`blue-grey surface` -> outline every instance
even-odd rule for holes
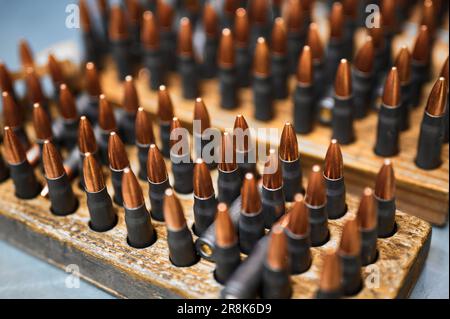
[[[60,0],[20,0],[14,1],[0,0],[0,59],[6,62],[10,69],[16,69],[19,65],[17,54],[17,41],[21,38],[26,38],[32,46],[34,52],[40,52],[54,46],[57,43],[75,43],[79,42],[78,30],[65,28],[65,22],[67,14],[65,10],[67,5],[78,1]],[[27,254],[8,244],[0,241],[0,298],[112,298],[109,294],[81,280],[79,288],[68,288],[67,284],[72,287],[73,283],[68,273]],[[433,228],[433,234],[429,256],[424,269],[412,294],[411,298],[449,298],[449,229],[448,225],[444,228]],[[58,48],[55,52],[60,55],[76,56],[76,52],[61,52]]]

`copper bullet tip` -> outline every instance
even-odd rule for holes
[[[123,203],[126,208],[132,209],[140,207],[144,204],[144,200],[142,190],[135,175],[132,170],[128,167],[126,167],[123,172],[122,179],[122,187]]]
[[[352,93],[352,82],[350,68],[350,63],[345,59],[341,59],[341,60],[336,73],[335,81],[334,85],[335,91],[336,96],[343,98],[348,98]]]
[[[53,54],[49,54],[48,57],[48,62],[47,64],[48,68],[52,81],[56,87],[57,89],[57,85],[64,82],[64,77],[62,69],[60,64],[57,60]]]
[[[392,32],[395,27],[397,23],[396,14],[396,9],[397,3],[396,5],[396,0],[383,0],[381,3],[381,13],[383,17],[383,25],[388,31]]]
[[[149,148],[148,154],[147,165],[147,176],[149,181],[156,184],[162,183],[166,181],[168,177],[166,168],[164,160],[158,148],[155,144],[151,144]]]
[[[307,40],[307,44],[311,49],[313,60],[313,61],[317,63],[323,60],[324,54],[324,50],[322,42],[320,38],[318,27],[316,23],[311,23],[309,26]]]
[[[85,184],[86,188],[88,192],[95,193],[100,191],[104,189],[105,187],[104,177],[100,166],[95,158],[91,153],[87,153],[84,158],[83,165],[83,172]]]
[[[193,132],[196,133],[202,133],[208,128],[210,128],[210,119],[208,111],[204,102],[202,98],[198,97],[195,101],[194,108],[194,117],[193,115],[194,120],[199,121],[200,121],[200,132]]]
[[[60,112],[63,118],[67,120],[76,120],[77,118],[77,112],[76,107],[75,100],[70,90],[67,86],[67,85],[63,83],[59,86],[60,91],[59,96],[59,100]]]
[[[86,153],[90,152],[91,153],[95,153],[97,149],[97,144],[96,140],[91,124],[85,115],[80,117],[78,132],[78,144],[80,152],[85,154]]]
[[[221,161],[218,165],[219,170],[226,172],[230,172],[235,171],[238,167],[236,163],[236,152],[233,135],[228,132],[224,132],[222,136],[221,151]]]
[[[374,22],[374,26],[370,28],[368,28],[368,33],[372,38],[374,47],[376,51],[377,52],[381,52],[385,45],[384,29],[383,24],[383,17],[381,13],[375,11],[373,20]]]
[[[180,21],[178,36],[178,53],[182,56],[192,57],[193,55],[193,33],[191,24],[189,18],[185,17],[183,17]]]
[[[395,66],[397,67],[400,84],[406,84],[410,82],[411,78],[411,55],[409,50],[407,46],[402,46],[396,58],[395,62]]]
[[[216,243],[219,247],[225,248],[234,245],[237,241],[237,237],[235,229],[228,211],[228,206],[224,203],[219,203],[217,207],[217,211],[215,219]]]
[[[155,141],[153,130],[152,120],[150,119],[149,114],[142,108],[144,107],[139,107],[137,113],[135,123],[135,130],[136,142],[142,145],[146,145],[153,144]]]
[[[236,10],[236,12],[234,24],[234,32],[236,36],[236,45],[239,47],[244,47],[248,45],[249,37],[249,28],[250,30],[248,16],[246,11],[244,8],[240,8]]]
[[[449,56],[447,56],[447,58],[443,65],[440,75],[440,76],[445,78],[447,86],[447,90],[449,90],[449,84],[450,86],[449,79]]]
[[[14,165],[19,164],[26,160],[26,153],[23,146],[14,132],[10,127],[6,126],[4,128],[4,135],[3,139],[4,147],[5,159],[10,165]]]
[[[382,100],[384,105],[388,107],[394,108],[399,106],[400,102],[400,82],[397,67],[392,67],[387,77],[385,82]]]
[[[145,11],[143,15],[143,21],[141,31],[141,42],[143,46],[147,49],[153,50],[159,48],[159,31],[157,26],[155,17],[151,11]]]
[[[238,4],[239,5],[237,0],[224,0],[223,7],[223,11],[225,14],[229,16],[233,16],[238,8]]]
[[[327,151],[325,158],[325,163],[324,176],[329,179],[334,180],[339,179],[343,177],[343,159],[340,147],[336,139],[332,139]]]
[[[21,63],[23,68],[34,67],[34,62],[33,53],[29,45],[29,44],[25,39],[21,39],[19,42],[19,55]]]
[[[157,3],[157,11],[158,21],[160,26],[162,30],[169,30],[173,27],[172,26],[174,15],[174,11],[173,7],[169,4],[162,0],[158,0]]]
[[[184,215],[183,208],[178,198],[172,189],[170,188],[165,190],[163,205],[164,219],[168,229],[172,231],[178,231],[186,227],[186,221]]]
[[[324,258],[321,274],[321,277],[319,286],[321,291],[326,292],[334,292],[339,290],[341,286],[341,265],[340,260],[338,255],[334,252],[327,252]]]
[[[108,156],[110,167],[115,170],[122,170],[130,165],[126,151],[123,143],[119,136],[116,132],[110,132],[108,143]]]
[[[28,101],[31,103],[43,103],[45,99],[42,89],[39,77],[38,76],[34,69],[30,67],[26,69],[26,74],[25,79],[26,83],[27,95]]]
[[[319,206],[323,206],[326,202],[326,198],[325,187],[322,174],[321,175],[321,170],[319,165],[314,165],[310,174],[306,191],[305,201],[308,205],[316,207]]]
[[[343,229],[339,246],[339,253],[344,255],[353,256],[357,256],[360,254],[361,244],[360,234],[358,228],[358,223],[356,218],[353,218],[346,221]]]
[[[288,266],[289,260],[288,262],[287,247],[287,241],[282,227],[276,226],[271,229],[270,238],[267,250],[267,258],[266,263],[268,267],[275,271],[279,271],[286,270]]]
[[[270,51],[265,39],[262,37],[258,37],[254,55],[254,61],[253,72],[254,76],[261,77],[265,77],[269,75],[270,71]]]
[[[447,104],[448,89],[446,81],[444,77],[440,77],[435,83],[429,95],[426,108],[426,112],[430,115],[436,117],[440,117],[444,115]]]
[[[22,126],[23,122],[23,116],[20,107],[16,103],[13,97],[7,91],[3,91],[2,94],[3,116],[4,125],[13,128]]]
[[[33,124],[35,131],[36,137],[41,140],[52,139],[53,134],[52,133],[51,123],[49,118],[45,110],[41,107],[39,103],[34,103],[33,106],[33,115],[32,113]]]
[[[279,151],[279,155],[282,160],[288,162],[295,161],[299,158],[299,154],[297,138],[293,125],[290,122],[286,122],[283,129],[280,140]]]
[[[395,176],[393,166],[391,160],[386,159],[380,169],[376,178],[375,190],[375,194],[379,199],[386,200],[392,200],[395,196]]]
[[[127,0],[125,1],[126,9],[126,22],[130,25],[139,25],[142,15],[143,8],[142,10],[141,4],[139,0]]]
[[[309,46],[305,45],[299,58],[299,60],[297,70],[297,80],[299,85],[308,86],[312,84],[313,80],[313,65],[312,54],[311,50]]]
[[[162,85],[159,87],[158,96],[158,115],[159,119],[163,122],[170,122],[174,116],[174,112],[173,107],[169,93],[166,87],[167,86]]]
[[[99,108],[98,123],[101,129],[107,132],[110,132],[116,130],[116,122],[114,113],[112,108],[108,102],[105,95],[102,93],[99,97]]]
[[[125,77],[124,87],[124,91],[123,106],[126,111],[132,113],[136,113],[138,108],[139,108],[139,100],[137,91],[135,86],[134,81],[132,76],[129,75]]]
[[[343,0],[342,2],[344,15],[345,19],[348,19],[352,20],[356,19],[358,11],[358,0]]]
[[[435,33],[436,23],[436,13],[434,3],[434,1],[429,0],[425,0],[424,2],[423,0],[423,5],[421,13],[422,13],[422,18],[420,23],[427,26],[431,34]]]
[[[264,167],[263,178],[263,184],[265,188],[273,190],[278,189],[283,185],[282,173],[281,166],[279,162],[279,157],[277,153],[274,149],[270,149],[268,158],[266,162]]]
[[[288,220],[287,228],[294,234],[299,236],[303,236],[307,234],[309,230],[309,212],[307,207],[305,203],[303,195],[297,193],[294,198],[294,203],[290,211],[289,222]]]
[[[303,28],[304,24],[305,14],[304,14],[300,0],[290,0],[285,3],[283,10],[283,17],[286,22],[289,32],[296,33],[301,32]]]
[[[209,198],[214,195],[214,190],[212,181],[210,173],[208,168],[206,164],[203,160],[199,158],[196,161],[194,168],[193,177],[193,181],[194,195],[199,198],[204,199]]]
[[[358,223],[360,228],[364,230],[374,230],[377,226],[377,210],[375,206],[375,203],[373,195],[373,191],[370,187],[366,187],[363,192],[362,198],[361,198],[357,214]]]
[[[267,23],[268,17],[268,13],[269,5],[268,0],[252,0],[249,5],[251,20],[253,24],[261,25],[265,25]]]
[[[222,34],[218,51],[219,58],[218,59],[218,63],[220,67],[225,69],[234,67],[235,63],[235,52],[233,36],[230,29],[226,28],[222,30]]]
[[[354,61],[354,67],[359,71],[363,73],[369,74],[372,73],[374,64],[374,60],[375,52],[372,38],[371,36],[367,36],[365,42],[361,48],[360,48],[356,54]]]
[[[0,60],[0,87],[2,91],[13,92],[14,92],[13,81],[10,73],[5,64]]]
[[[429,62],[430,56],[430,35],[428,27],[425,25],[421,25],[419,29],[419,32],[415,42],[414,47],[412,52],[412,56],[413,60],[423,64],[427,64]]]
[[[343,5],[339,2],[334,2],[331,9],[330,18],[330,39],[337,40],[341,40],[343,36],[344,18]]]
[[[49,140],[45,140],[43,146],[43,152],[42,157],[43,161],[43,165],[46,177],[50,179],[56,179],[62,176],[65,172],[62,159],[60,153],[56,148]]]
[[[101,88],[99,76],[95,65],[93,62],[89,62],[86,64],[85,71],[85,86],[86,90],[90,96],[94,97],[98,97],[101,94],[102,90]]]
[[[211,3],[206,3],[204,6],[203,18],[203,22],[206,36],[210,38],[216,38],[218,33],[218,19],[219,19],[216,11]]]
[[[120,5],[113,5],[110,10],[109,33],[110,40],[117,41],[123,40],[128,38],[128,28],[126,19],[125,14]]]
[[[274,24],[272,30],[271,38],[272,54],[280,56],[282,56],[286,55],[287,47],[287,36],[285,23],[283,19],[279,17],[275,19]]]
[[[180,130],[183,128],[178,118],[177,117],[173,117],[170,127],[171,136],[172,134],[176,135],[170,137],[170,146],[172,147],[183,140],[188,142],[189,138],[188,134],[186,130]],[[180,147],[178,150],[178,155],[182,155],[190,152],[190,150],[189,149],[185,150],[184,149],[185,153],[183,153],[183,149]],[[179,130],[177,132],[172,133],[175,129]],[[187,147],[189,147],[188,144]]]
[[[251,215],[255,215],[261,212],[262,207],[260,195],[258,189],[257,183],[253,174],[247,173],[244,179],[241,191],[241,195],[242,199],[241,208],[244,213]]]

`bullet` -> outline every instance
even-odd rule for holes
[[[376,178],[374,198],[376,202],[378,219],[377,223],[378,231],[378,237],[383,238],[392,236],[396,230],[395,215],[396,211],[395,194],[395,176],[391,160],[385,159],[383,164],[378,173]]]
[[[77,145],[78,125],[78,116],[76,107],[75,100],[70,90],[66,84],[62,83],[59,87],[59,108],[62,118],[60,121],[54,122],[53,126],[57,140],[61,142],[67,149],[71,149]]]
[[[269,48],[264,38],[260,37],[257,41],[254,55],[253,78],[253,102],[255,107],[254,114],[255,119],[262,121],[267,121],[273,118],[273,88],[270,61],[270,55]]]
[[[283,181],[282,170],[278,155],[274,149],[270,149],[268,157],[264,167],[262,188],[261,191],[262,213],[264,217],[264,224],[266,228],[270,228],[285,212],[285,198],[283,190]]]
[[[193,136],[195,149],[195,153],[197,158],[202,158],[205,163],[207,164],[209,169],[214,169],[217,165],[218,159],[216,159],[218,151],[216,148],[218,147],[210,148],[214,140],[214,136],[211,136],[206,130],[211,130],[210,117],[208,111],[204,102],[202,98],[198,97],[195,101],[194,110],[194,115]]]
[[[26,85],[26,94],[29,105],[33,105],[38,102],[43,108],[49,117],[50,117],[48,102],[48,100],[43,91],[40,81],[39,77],[36,72],[33,68],[30,67],[26,69],[25,81]]]
[[[264,264],[262,286],[262,298],[267,299],[283,299],[290,298],[292,291],[290,279],[290,270],[287,239],[281,226],[276,226],[271,232],[267,249],[267,256]]]
[[[345,222],[340,241],[338,251],[342,266],[342,283],[343,293],[347,296],[354,295],[360,291],[362,287],[361,266],[361,240],[358,228],[358,223],[356,218],[352,218]]]
[[[43,164],[47,183],[49,191],[49,196],[51,204],[50,210],[54,215],[61,216],[65,216],[74,213],[78,207],[78,201],[73,192],[71,185],[64,168],[61,156],[55,146],[48,140],[45,140],[43,147]]]
[[[100,49],[98,41],[91,18],[88,3],[84,0],[79,0],[79,14],[80,24],[82,32],[83,54],[83,61],[92,61],[99,65],[100,61],[99,49]]]
[[[158,90],[160,85],[165,84],[166,80],[165,78],[167,65],[164,63],[160,47],[159,31],[153,13],[147,10],[143,15],[143,21],[141,35],[141,40],[143,60],[144,65],[150,73],[150,80],[149,82],[151,90]]]
[[[322,42],[319,34],[318,27],[316,23],[310,23],[308,30],[306,45],[309,46],[312,54],[313,68],[313,87],[318,88],[323,86],[324,78],[325,74],[324,67],[324,50]],[[317,89],[313,91],[315,99],[314,100],[318,102],[326,90],[321,90]],[[325,114],[319,114],[321,118],[325,118],[325,122],[329,123],[331,116],[329,110],[324,109]],[[315,104],[315,113],[317,113],[319,106],[317,102]]]
[[[297,194],[294,199],[294,203],[289,213],[288,223],[285,229],[285,233],[288,245],[288,250],[290,262],[290,273],[295,274],[299,274],[308,270],[311,264],[312,260],[310,249],[311,246],[309,224],[308,209],[304,201],[303,195]]]
[[[234,32],[236,39],[236,69],[238,85],[240,87],[246,87],[250,85],[251,79],[250,75],[251,61],[251,57],[249,47],[249,37],[250,29],[248,17],[246,10],[243,8],[238,8],[236,11],[234,25]]]
[[[59,60],[58,62],[53,54],[49,54],[48,56],[47,69],[50,75],[52,81],[53,87],[53,99],[55,102],[59,100],[59,97],[60,85],[66,82],[61,65],[60,66]]]
[[[313,124],[315,120],[315,102],[313,76],[313,63],[311,50],[309,46],[304,46],[303,50],[299,58],[298,67],[296,75],[297,79],[297,83],[293,97],[294,117],[294,123],[297,133],[302,134],[306,134],[311,132],[313,128]]]
[[[210,173],[206,164],[201,158],[198,158],[194,167],[193,181],[194,191],[194,219],[195,221],[193,230],[196,235],[200,237],[213,222],[215,217],[217,202],[215,195]]]
[[[141,43],[140,39],[141,29],[142,11],[141,2],[138,0],[125,0],[126,22],[128,30],[129,38],[129,52],[131,60],[130,60],[132,65],[138,64],[141,60],[142,55],[141,48]]]
[[[183,208],[179,200],[171,188],[165,189],[164,202],[164,218],[167,229],[167,242],[169,250],[169,258],[172,264],[178,267],[188,267],[193,265],[198,262],[199,257],[196,253],[194,246],[192,235],[189,229],[188,229],[184,215]]]
[[[133,76],[127,75],[124,82],[124,95],[122,104],[123,106],[124,113],[119,120],[118,126],[123,138],[124,144],[135,144],[135,128],[136,114],[139,107],[140,103],[137,91],[134,83]]]
[[[431,40],[434,40],[436,30],[436,26],[438,26],[438,17],[441,13],[437,11],[438,9],[442,5],[437,3],[440,1],[433,0],[435,1],[429,0],[424,0],[422,5],[421,12],[422,15],[420,24],[422,25],[426,25],[430,33],[430,36]],[[436,2],[437,5],[433,4]]]
[[[127,154],[124,146],[119,136],[116,132],[111,132],[109,137],[108,146],[108,151],[109,167],[111,171],[111,177],[112,183],[114,190],[114,194],[113,199],[116,204],[120,206],[124,205],[123,204],[122,189],[122,176],[125,168],[129,167],[129,162]]]
[[[298,58],[305,43],[306,39],[306,25],[305,24],[306,18],[304,14],[300,0],[290,0],[284,3],[283,17],[286,22],[287,28],[287,49],[288,69],[291,73],[295,73],[298,67]]]
[[[376,261],[377,255],[377,212],[374,198],[372,189],[367,186],[364,190],[362,198],[361,198],[357,214],[357,218],[361,237],[361,262],[363,266],[368,265]]]
[[[123,170],[122,183],[122,190],[123,204],[125,212],[125,221],[127,229],[127,241],[130,246],[136,248],[144,248],[152,245],[156,240],[156,233],[151,222],[150,217],[145,204],[141,188],[134,174],[128,166]]]
[[[344,45],[343,48],[343,53],[342,57],[348,59],[352,59],[353,55],[354,47],[354,35],[357,25],[356,26],[358,4],[358,0],[346,0],[342,2],[343,8],[344,21],[343,32],[344,33],[343,38]]]
[[[449,141],[449,101],[448,96],[449,84],[449,58],[447,55],[447,58],[443,66],[441,71],[440,76],[445,78],[447,86],[447,103],[445,109],[444,127],[443,132],[443,143],[448,143]]]
[[[25,151],[17,136],[15,134],[12,129],[5,125],[3,139],[4,145],[5,159],[8,164],[11,178],[15,188],[15,196],[22,199],[30,199],[36,197],[39,193],[42,187],[37,180],[33,169],[27,159]]]
[[[384,39],[385,47],[386,63],[386,67],[392,64],[391,58],[392,48],[392,41],[395,34],[399,32],[399,27],[400,25],[397,20],[397,14],[396,10],[399,5],[395,0],[383,0],[381,4],[381,10],[383,30]]]
[[[0,88],[2,92],[8,92],[9,95],[11,95],[15,102],[20,107],[22,107],[19,102],[18,96],[15,89],[13,80],[11,74],[6,65],[3,61],[0,60]]]
[[[207,2],[203,8],[203,27],[205,35],[205,41],[203,49],[203,54],[202,73],[203,77],[208,79],[216,76],[217,72],[217,57],[219,26],[219,18],[217,13],[212,4]]]
[[[111,198],[108,193],[101,168],[94,156],[89,153],[87,153],[84,159],[83,166],[84,180],[86,185],[85,190],[87,198],[87,204],[90,217],[89,226],[92,230],[99,232],[104,232],[114,228],[118,220],[116,213],[113,207]]]
[[[22,68],[25,69],[30,68],[28,67],[34,68],[35,65],[34,60],[33,53],[30,47],[28,42],[24,39],[19,40],[19,57],[21,64]]]
[[[122,8],[117,4],[112,6],[110,11],[109,32],[109,37],[111,45],[111,52],[117,68],[118,81],[122,81],[127,75],[132,74],[131,49],[132,43],[127,26],[125,14]]]
[[[305,203],[309,211],[310,233],[311,245],[314,247],[320,246],[329,240],[328,222],[328,217],[326,209],[326,200],[327,200],[323,178],[321,172],[320,166],[314,165],[310,174],[306,191],[305,199]]]
[[[168,176],[164,160],[159,150],[155,144],[151,144],[148,151],[147,168],[147,179],[149,186],[149,196],[151,207],[151,214],[152,218],[158,221],[164,221],[163,203],[164,193],[165,190],[170,187],[169,179]]]
[[[39,146],[39,162],[41,165],[42,172],[43,171],[42,160],[42,153],[43,145],[45,140],[53,140],[53,134],[50,120],[46,112],[38,102],[33,105],[32,120],[35,133],[36,144]]]
[[[418,167],[427,170],[435,169],[442,164],[441,154],[442,148],[443,131],[445,115],[445,110],[447,103],[448,90],[445,78],[441,76],[435,83],[430,93],[422,121],[421,126],[415,162]]]
[[[90,153],[94,156],[98,157],[98,151],[97,153],[98,148],[95,135],[92,128],[90,123],[86,116],[81,116],[80,119],[78,129],[78,146],[80,159],[79,164],[79,169],[80,177],[84,176],[83,171],[83,164],[84,158],[86,153]],[[83,190],[85,187],[83,178],[80,178],[80,184]]]
[[[184,99],[193,99],[199,95],[199,80],[193,45],[193,33],[191,23],[189,19],[184,16],[180,21],[178,37],[178,71],[181,77],[182,95]]]
[[[294,128],[290,122],[286,122],[283,128],[280,141],[279,150],[279,157],[282,170],[283,182],[283,191],[285,196],[285,200],[289,202],[294,200],[295,193],[304,193],[304,189],[302,183],[302,171],[300,163],[300,158],[297,139]]]
[[[222,284],[226,283],[228,279],[239,265],[241,261],[240,258],[240,253],[237,235],[234,224],[228,212],[228,206],[224,203],[219,203],[217,207],[217,212],[215,220],[215,226],[216,240],[214,253],[216,265],[214,272],[214,276],[217,281]]]
[[[228,205],[231,205],[234,200],[239,197],[242,184],[242,176],[236,161],[236,152],[233,133],[225,132],[222,134],[221,160],[218,165],[218,178],[217,182],[218,190],[218,201],[223,202]]]
[[[251,48],[250,52],[254,52],[254,46],[257,41],[257,39],[261,37],[266,39],[269,38],[271,26],[272,16],[272,12],[270,4],[268,0],[253,0],[247,4],[251,24],[250,33],[250,44]]]
[[[135,126],[136,145],[138,149],[139,170],[138,177],[142,180],[147,180],[147,158],[150,145],[155,143],[155,138],[154,138],[152,121],[149,116],[149,114],[142,108],[144,107],[139,107],[137,112]]]
[[[159,121],[160,134],[161,144],[162,148],[161,149],[162,153],[165,158],[169,158],[171,145],[170,144],[170,127],[172,120],[174,116],[174,112],[172,102],[169,93],[166,86],[160,85],[158,93],[158,108],[157,112]]]
[[[245,254],[249,255],[258,241],[264,234],[264,216],[262,212],[262,204],[260,195],[254,175],[248,172],[245,176],[241,192],[242,200],[238,227],[240,250]]]
[[[389,157],[398,154],[399,150],[399,141],[400,125],[399,124],[401,99],[400,94],[400,84],[398,72],[396,67],[392,67],[391,70],[386,79],[382,100],[378,116],[377,135],[376,144],[374,150],[375,154],[385,157]]]
[[[371,36],[367,36],[363,45],[357,52],[352,67],[353,88],[354,96],[354,118],[359,119],[364,118],[372,107],[373,101],[375,77],[374,74],[374,62],[375,52],[372,38]]]
[[[218,52],[219,60],[218,58],[220,90],[220,106],[225,109],[233,109],[238,105],[237,92],[238,80],[236,76],[234,39],[230,29],[224,29],[223,28]]]
[[[319,288],[316,294],[316,299],[336,299],[340,298],[343,294],[341,284],[342,277],[341,268],[341,263],[338,254],[335,252],[327,252],[324,258],[319,286]]]
[[[430,43],[430,34],[427,26],[421,25],[419,29],[412,53],[411,70],[411,103],[413,108],[419,106],[422,95],[423,87],[425,83],[429,80],[430,76],[430,56],[431,52]]]
[[[343,162],[341,150],[337,140],[333,139],[330,144],[325,157],[325,162],[324,177],[326,188],[326,194],[327,200],[326,209],[329,219],[336,219],[344,216],[347,211],[346,198],[346,192],[343,171]]]
[[[408,46],[402,46],[396,58],[395,62],[398,72],[400,84],[400,96],[401,100],[399,114],[399,127],[401,131],[406,131],[409,127],[409,111],[411,107],[411,55],[407,47]]]
[[[101,163],[104,165],[109,165],[108,154],[108,144],[110,133],[117,130],[115,115],[112,108],[108,102],[105,95],[101,94],[99,97],[99,107],[98,124],[95,129],[96,131],[96,136],[98,136],[98,143],[100,154]]]
[[[160,48],[164,66],[169,70],[173,71],[176,69],[177,61],[176,53],[177,41],[176,35],[173,29],[174,10],[172,6],[164,1],[157,1],[156,10],[157,18],[159,26],[160,40]]]
[[[1,183],[7,180],[9,177],[10,176],[9,169],[5,163],[5,162],[1,153],[1,150],[0,153],[0,183]]]
[[[332,138],[337,140],[340,144],[347,145],[352,143],[355,139],[353,125],[353,113],[354,107],[352,89],[352,82],[349,61],[342,59],[337,70],[334,88],[334,106],[332,110]]]
[[[97,71],[96,65],[92,62],[87,62],[85,68],[84,81],[85,91],[87,92],[81,94],[77,101],[78,114],[84,115],[88,118],[91,123],[97,123],[99,110],[99,97],[102,93],[99,75]]]
[[[333,81],[335,78],[338,67],[341,60],[344,54],[345,45],[344,38],[344,18],[343,7],[340,2],[334,2],[331,11],[329,20],[330,28],[330,35],[328,43],[327,52],[327,58],[325,64],[325,75],[326,85],[332,85]]]
[[[275,19],[272,30],[271,39],[271,46],[272,52],[271,59],[271,63],[273,94],[274,99],[285,99],[288,95],[288,87],[287,83],[288,75],[287,43],[287,35],[285,23],[283,18],[279,17]]]
[[[193,192],[193,171],[194,165],[191,157],[189,143],[189,136],[187,131],[181,125],[177,117],[173,117],[171,127],[171,137],[170,142],[171,144],[170,157],[172,165],[172,172],[174,180],[174,188],[177,193],[184,194],[189,194]]]
[[[234,17],[235,13],[239,6],[239,1],[235,0],[224,0],[223,3],[221,19],[221,24],[223,29],[227,28],[231,29],[233,25],[234,21]]]
[[[8,126],[12,130],[13,130],[22,145],[25,149],[29,149],[31,145],[30,141],[24,127],[24,115],[22,111],[22,108],[18,105],[9,91],[3,91],[2,94],[3,116],[3,122],[4,126]]]
[[[259,178],[259,174],[257,170],[256,163],[257,160],[256,155],[256,146],[254,140],[252,140],[250,135],[251,131],[244,117],[241,114],[237,115],[234,123],[233,134],[235,136],[236,148],[236,161],[243,177],[247,173],[251,173],[257,178]]]
[[[380,82],[389,66],[390,52],[390,43],[386,42],[385,34],[384,21],[384,17],[380,12],[375,12],[373,20],[374,26],[368,29],[368,33],[372,38],[375,50],[374,68],[375,76],[375,84],[377,88]]]

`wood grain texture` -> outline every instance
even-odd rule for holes
[[[64,217],[53,216],[49,211],[49,200],[40,197],[30,200],[20,200],[15,197],[12,180],[0,184],[0,237],[63,269],[69,264],[76,264],[80,267],[81,277],[119,297],[132,298],[217,298],[222,287],[213,279],[212,272],[215,264],[204,260],[191,267],[178,268],[169,263],[165,227],[163,223],[153,221],[158,237],[156,244],[144,249],[136,249],[127,245],[123,209],[116,206],[119,217],[118,225],[108,232],[96,233],[88,228],[89,217],[85,200],[85,194],[78,188],[76,180],[73,187],[80,202],[80,206],[74,214]],[[354,298],[403,298],[408,296],[419,275],[427,255],[431,238],[431,226],[426,222],[416,217],[398,211],[396,219],[398,230],[396,234],[390,238],[378,240],[379,257],[375,264],[375,270],[379,270],[379,288],[366,287]],[[330,220],[329,227],[331,235],[330,239],[324,246],[312,248],[313,264],[308,271],[300,275],[292,276],[294,292],[293,298],[312,298],[317,288],[324,251],[337,247],[344,222],[356,211],[357,200],[354,196],[348,195],[349,213],[337,220]],[[193,225],[192,195],[180,195],[189,226]],[[133,169],[137,172],[135,148],[128,148]],[[141,182],[148,208],[147,183]],[[362,269],[364,279],[369,277],[368,266]],[[107,181],[110,192],[112,190],[109,175]],[[42,178],[37,168],[36,173]],[[217,178],[214,171],[213,180]]]

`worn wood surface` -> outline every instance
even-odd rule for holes
[[[178,268],[169,263],[165,227],[163,223],[153,221],[159,238],[153,246],[143,249],[136,249],[127,245],[123,209],[116,206],[119,217],[118,225],[113,229],[104,233],[98,233],[90,230],[88,224],[89,218],[84,195],[74,181],[73,186],[80,203],[78,210],[70,216],[56,217],[49,212],[50,201],[41,197],[30,200],[20,200],[15,197],[11,179],[0,185],[0,237],[57,266],[63,268],[70,264],[75,264],[79,266],[82,278],[119,297],[134,298],[217,298],[222,287],[213,279],[212,272],[215,264],[204,260],[191,267]],[[396,217],[398,229],[397,233],[389,239],[378,239],[379,258],[371,268],[363,267],[364,279],[370,274],[369,270],[379,272],[379,288],[365,287],[355,298],[403,298],[409,295],[419,275],[427,255],[431,238],[431,228],[428,223],[416,217],[398,211]],[[313,298],[318,284],[323,255],[326,250],[333,249],[338,245],[343,224],[356,210],[357,198],[348,194],[349,213],[337,220],[330,220],[329,225],[331,235],[330,239],[324,246],[312,248],[313,264],[308,271],[300,275],[292,276],[294,291],[293,298]],[[180,195],[189,225],[193,224],[192,195]],[[133,170],[137,171],[135,149],[129,148]],[[147,184],[141,181],[148,208]],[[111,193],[112,188],[108,177],[108,185]],[[212,176],[216,180],[216,171]],[[37,168],[36,173],[40,176],[40,172]]]

